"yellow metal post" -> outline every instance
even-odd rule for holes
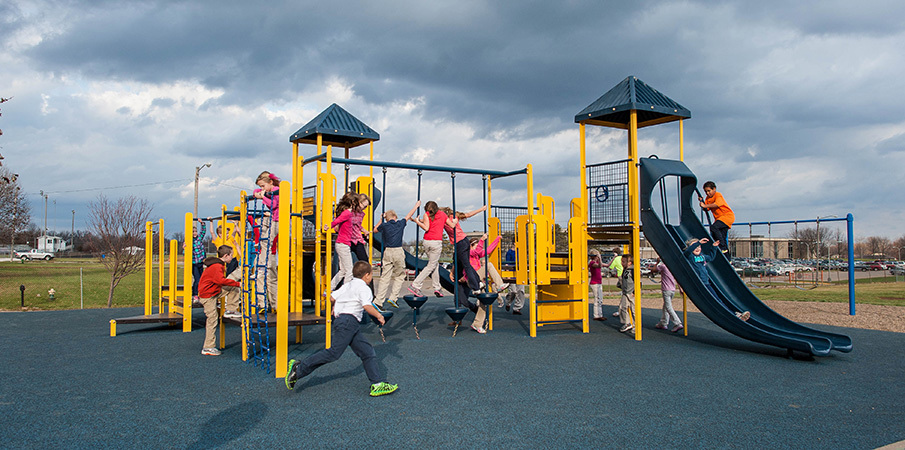
[[[321,161],[316,162],[315,187],[315,235],[315,287],[314,291],[315,315],[321,315],[321,308],[323,283],[322,244],[324,240],[324,234],[322,230],[323,224],[323,210],[326,197],[325,191],[327,187],[322,183],[321,170]],[[322,134],[317,134],[317,155],[322,154]]]
[[[250,316],[250,302],[249,269],[248,265],[251,260],[251,256],[248,251],[248,246],[246,242],[248,238],[247,215],[248,211],[247,200],[247,192],[243,190],[240,192],[239,209],[239,222],[238,227],[241,238],[240,242],[245,246],[241,250],[243,253],[243,260],[241,286],[241,295],[240,302],[243,313],[243,317],[241,327],[242,338],[240,339],[241,343],[241,352],[243,361],[248,361],[248,343],[246,339],[248,335],[249,323],[245,316]]]
[[[528,248],[527,254],[528,258],[529,311],[530,333],[530,337],[536,337],[537,333],[537,324],[536,297],[537,293],[536,278],[536,267],[535,269],[536,256],[534,214],[533,175],[533,168],[531,164],[528,164],[526,169],[527,175],[527,197],[528,209],[527,213],[528,219],[526,236]]]
[[[371,202],[369,206],[367,214],[368,220],[368,227],[366,229],[368,233],[368,246],[367,253],[369,257],[369,264],[373,265],[373,229],[375,221],[374,218],[374,204],[373,206],[374,191],[373,165],[369,165],[368,195]],[[370,161],[373,162],[374,158],[374,142],[370,140]],[[382,193],[382,197],[381,201],[385,203],[385,193]]]
[[[190,332],[192,328],[191,320],[193,303],[192,292],[193,274],[192,276],[193,242],[193,217],[192,213],[186,213],[185,218],[185,228],[184,265],[183,278],[184,282],[183,295],[183,305],[182,309],[183,317],[183,332]]]
[[[487,201],[486,205],[487,209],[485,212],[485,226],[488,231],[488,236],[484,243],[486,263],[485,267],[489,266],[489,265],[492,260],[491,255],[488,251],[490,244],[495,238],[495,234],[490,224],[491,186],[491,179],[485,175],[486,183]],[[493,304],[487,306],[487,323],[488,321],[487,329],[491,331],[493,330]],[[489,267],[485,271],[484,281],[486,286],[490,286],[490,278]],[[500,296],[499,287],[496,287],[497,295]],[[496,267],[500,267],[498,264]]]
[[[631,251],[633,263],[634,301],[634,322],[635,340],[641,340],[641,297],[640,256],[640,192],[638,168],[637,129],[637,111],[631,109],[629,127],[629,155],[630,163],[629,170],[630,220],[632,224]]]
[[[172,313],[176,311],[177,280],[178,252],[178,245],[177,240],[174,239],[170,241],[169,252],[169,266],[168,295],[168,307],[167,312]]]
[[[327,230],[325,234],[325,262],[324,269],[327,275],[325,278],[326,282],[324,287],[326,295],[324,296],[325,304],[326,323],[325,338],[325,348],[330,348],[332,344],[331,340],[332,320],[332,304],[331,300],[332,292],[332,285],[330,281],[332,273],[332,228],[329,224],[325,224]],[[325,219],[329,218],[330,222],[334,221],[332,205],[335,187],[333,185],[324,188],[324,205],[322,206]],[[327,145],[326,167],[332,176],[332,145]]]
[[[166,249],[164,220],[160,218],[158,228],[158,250],[159,254],[158,259],[158,287],[157,291],[158,307],[158,313],[162,313],[163,306],[162,291],[162,286],[165,282],[165,273],[164,262],[166,258]]]
[[[288,284],[284,282],[289,279],[290,269],[289,265],[290,231],[290,220],[284,220],[278,222],[278,233],[286,238],[278,240],[278,257],[277,280],[278,284],[277,295],[277,315],[275,377],[280,378],[285,377],[287,371],[288,357],[288,331],[289,299]],[[290,208],[290,196],[279,196],[279,209],[287,212]],[[284,180],[280,182],[280,192],[288,192],[292,189],[289,182]]]
[[[584,123],[579,123],[580,155],[580,171],[579,175],[580,185],[580,221],[578,233],[583,244],[582,247],[586,247],[588,238],[587,231],[589,219],[587,185],[586,141],[586,127]],[[581,282],[582,298],[585,310],[583,325],[583,332],[589,332],[589,321],[587,317],[589,288],[588,270],[582,270]],[[576,255],[576,257],[586,259],[586,250],[584,255]]]
[[[152,299],[153,283],[153,223],[147,220],[145,230],[145,269],[144,273],[145,277],[144,302],[144,314],[148,315],[152,314],[152,307],[153,297]]]

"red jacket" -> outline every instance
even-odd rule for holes
[[[218,258],[210,257],[203,262],[208,265],[203,272],[198,285],[198,295],[202,298],[211,298],[218,297],[221,292],[221,285],[240,287],[240,282],[232,280],[225,277],[225,270],[224,263]]]

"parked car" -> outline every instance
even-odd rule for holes
[[[869,265],[861,261],[855,261],[853,264],[853,270],[858,271],[865,271],[870,270],[870,269]],[[848,271],[848,265],[846,264],[839,269],[843,271]]]
[[[53,253],[40,251],[36,249],[32,249],[27,252],[15,252],[15,256],[21,260],[36,260],[40,259],[45,260],[49,260],[53,259],[54,255]]]
[[[893,275],[905,275],[905,267],[901,266],[894,266],[889,269],[890,274]]]

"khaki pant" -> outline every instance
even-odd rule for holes
[[[428,258],[428,262],[425,268],[421,271],[416,279],[412,282],[412,287],[419,290],[421,289],[424,281],[430,275],[433,283],[433,291],[440,291],[441,289],[438,267],[442,249],[442,241],[438,240],[424,240],[422,243]]]
[[[239,312],[241,307],[240,305],[241,295],[241,288],[232,286],[222,286],[221,293],[225,298],[225,310],[228,311]],[[242,267],[241,265],[227,276],[228,279],[241,282],[242,272]]]
[[[486,314],[486,306],[477,301],[478,309],[475,314],[475,318],[472,325],[475,327],[483,327],[485,322]]]
[[[344,285],[350,283],[353,277],[352,272],[352,265],[353,267],[351,252],[349,245],[337,242],[335,245],[336,255],[339,265],[339,270],[334,276],[331,281],[331,291],[335,290],[340,281],[342,281]]]
[[[263,281],[266,273],[267,280],[265,289],[267,293],[266,298],[258,298],[258,304],[264,307],[270,306],[275,309],[278,285],[277,274],[277,254],[271,254],[271,247],[278,234],[278,222],[272,222],[269,216],[262,219],[261,234],[262,238],[269,235],[270,240],[266,243],[266,249],[262,242],[261,249],[261,253],[257,256],[256,265],[260,265],[256,272],[256,280]],[[266,268],[264,265],[262,258],[266,258]],[[262,286],[257,286],[255,290],[260,291]]]
[[[500,275],[497,270],[492,263],[488,262],[487,264],[487,268],[490,274],[490,277],[496,287],[497,291],[504,283]],[[485,277],[485,267],[483,261],[477,271],[478,275],[481,279],[483,281]]]
[[[629,294],[623,293],[620,300],[619,311],[619,315],[620,323],[624,324],[633,323],[632,318],[634,307],[634,293]]]
[[[206,316],[205,333],[205,340],[202,348],[215,348],[216,342],[216,335],[219,319],[217,304],[218,297],[206,298],[200,298],[199,300],[203,307]]]
[[[391,247],[384,249],[382,260],[382,273],[378,283],[378,290],[374,300],[375,304],[382,307],[386,298],[397,299],[406,279],[405,266],[405,254],[402,247]]]

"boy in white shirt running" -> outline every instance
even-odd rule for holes
[[[360,321],[365,311],[383,325],[386,319],[371,305],[372,295],[368,284],[372,281],[371,265],[366,261],[357,261],[352,268],[353,280],[332,293],[331,299],[334,318],[333,322],[332,347],[323,349],[313,354],[300,363],[293,359],[289,361],[285,383],[288,389],[292,390],[299,379],[309,374],[322,365],[335,361],[341,356],[348,346],[361,358],[366,373],[371,383],[370,395],[374,397],[394,393],[399,385],[386,383],[386,378],[380,374],[375,351],[360,331]]]

